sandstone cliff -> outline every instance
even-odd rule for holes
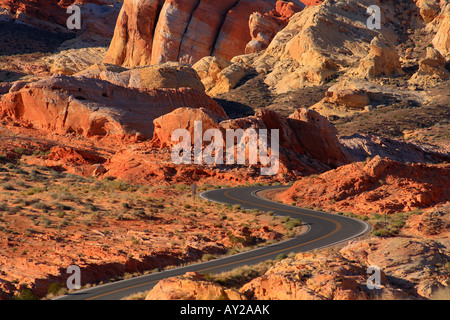
[[[193,64],[205,56],[215,56],[228,60],[238,55],[243,54],[248,43],[252,40],[249,25],[249,17],[254,12],[268,13],[276,8],[277,0],[231,0],[216,2],[208,0],[201,0],[133,1],[125,0],[117,23],[114,36],[104,62],[131,67],[170,61],[178,61]],[[297,7],[301,8],[305,5],[298,1],[294,1]],[[289,10],[284,9],[283,13],[287,15]]]

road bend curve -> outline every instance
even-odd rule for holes
[[[245,187],[241,188],[220,189],[203,192],[200,196],[209,201],[234,205],[238,204],[245,209],[256,209],[266,212],[271,211],[278,216],[288,216],[301,219],[303,223],[308,225],[308,231],[294,238],[288,240],[249,251],[209,261],[138,277],[82,290],[58,298],[55,300],[118,300],[133,294],[149,290],[161,280],[170,277],[182,275],[187,272],[218,273],[231,270],[237,267],[256,264],[267,260],[274,259],[281,254],[305,252],[334,245],[362,235],[371,229],[370,225],[362,221],[338,215],[285,205],[262,198],[257,195],[258,191],[275,188],[273,187]]]

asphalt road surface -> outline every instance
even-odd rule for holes
[[[308,231],[297,237],[275,244],[259,248],[254,250],[209,261],[138,277],[78,291],[58,298],[58,300],[118,300],[133,294],[149,290],[161,280],[165,278],[181,275],[187,272],[218,273],[231,270],[237,267],[256,264],[267,260],[274,259],[281,254],[305,252],[330,246],[362,235],[370,230],[370,226],[362,221],[342,216],[295,207],[274,202],[259,197],[256,193],[261,190],[273,188],[274,187],[247,187],[243,188],[221,189],[204,192],[200,196],[206,200],[233,205],[237,204],[246,209],[258,209],[266,212],[271,211],[276,215],[301,219],[308,227]]]

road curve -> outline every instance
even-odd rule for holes
[[[274,187],[246,187],[244,188],[221,189],[204,192],[200,196],[206,200],[233,205],[237,204],[246,209],[258,209],[266,212],[271,211],[277,215],[301,219],[309,228],[308,232],[294,238],[275,244],[263,247],[250,251],[205,262],[116,282],[83,290],[57,298],[56,300],[119,300],[132,294],[149,290],[158,282],[165,278],[181,275],[187,272],[218,273],[230,270],[240,266],[256,264],[265,260],[274,259],[281,254],[285,254],[309,251],[333,245],[353,238],[362,235],[370,230],[370,225],[362,221],[346,217],[282,204],[259,197],[256,193],[261,190],[270,189]]]

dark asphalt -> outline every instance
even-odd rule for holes
[[[270,211],[277,215],[299,218],[309,226],[309,231],[299,236],[286,241],[247,252],[192,265],[108,284],[80,291],[58,298],[62,300],[119,300],[132,294],[149,290],[158,282],[165,278],[181,275],[187,272],[218,273],[231,270],[239,266],[256,264],[263,261],[274,259],[281,254],[304,252],[333,245],[361,235],[370,230],[370,226],[362,221],[337,215],[289,206],[263,199],[256,195],[257,191],[274,187],[245,187],[247,188],[221,189],[208,191],[201,194],[202,198],[216,202],[231,204],[240,204],[243,209],[258,209],[265,212]]]

